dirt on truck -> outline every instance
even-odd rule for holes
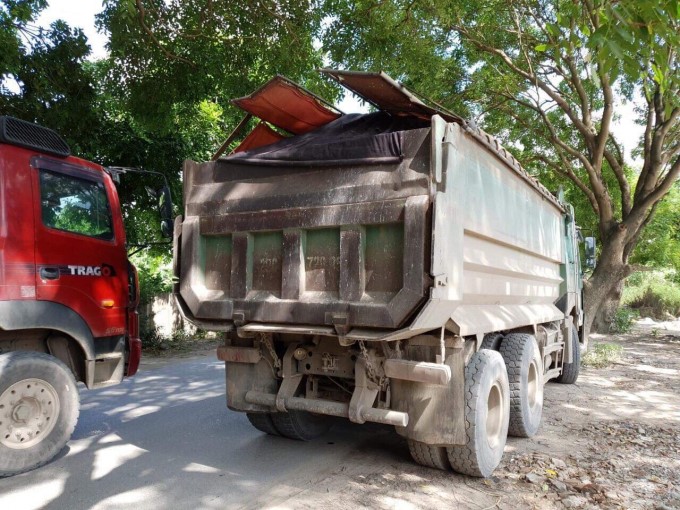
[[[488,477],[500,462],[507,436],[532,437],[540,427],[545,383],[551,380],[572,384],[578,378],[580,353],[584,345],[579,234],[571,206],[545,189],[493,138],[471,123],[415,95],[383,73],[325,70],[321,71],[374,106],[374,113],[346,115],[286,78],[276,77],[248,97],[233,100],[247,115],[262,120],[229,155],[205,163],[185,162],[183,216],[176,218],[174,233],[174,292],[185,317],[203,329],[225,332],[217,357],[226,364],[227,407],[246,413],[253,426],[268,434],[308,440],[326,431],[334,415],[357,423],[374,422],[392,425],[407,440],[413,459],[422,465]]]

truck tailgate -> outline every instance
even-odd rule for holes
[[[404,157],[401,163],[327,168],[276,168],[233,165],[219,161],[200,164],[189,162],[185,163],[185,217],[176,232],[176,256],[180,281],[179,295],[194,318],[211,321],[256,322],[335,326],[339,329],[353,326],[396,328],[412,315],[424,300],[431,281],[428,275],[430,223],[429,168],[429,128],[404,132]]]

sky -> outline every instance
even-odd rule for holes
[[[95,27],[95,15],[102,10],[102,0],[51,0],[47,9],[43,11],[37,21],[39,25],[46,26],[58,19],[62,19],[73,27],[80,27],[87,37],[92,50],[91,59],[97,59],[107,56],[106,46],[107,38],[106,34],[98,33]],[[643,127],[632,122],[635,117],[633,103],[617,105],[616,112],[618,118],[613,124],[612,130],[617,140],[622,143],[626,156],[627,162],[637,166],[642,165],[640,160],[632,161],[631,152],[636,146],[643,132]],[[358,100],[353,94],[348,93],[337,106],[344,113],[367,112],[367,106]]]

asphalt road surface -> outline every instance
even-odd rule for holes
[[[389,427],[356,425],[340,422],[324,437],[308,443],[267,436],[251,427],[244,414],[228,411],[225,399],[224,364],[209,356],[172,361],[164,366],[148,369],[118,386],[96,390],[81,389],[81,413],[73,438],[55,461],[37,470],[0,481],[0,509],[65,509],[244,508],[274,507],[286,500],[285,508],[294,505],[295,495],[310,490],[331,471],[335,471],[351,452],[377,448],[384,440],[388,449],[375,452],[388,458],[396,454],[399,461],[410,462],[406,446]]]

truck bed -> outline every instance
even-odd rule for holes
[[[445,326],[455,334],[472,335],[558,320],[565,316],[553,305],[558,297],[563,250],[563,211],[559,203],[498,148],[486,135],[434,117],[432,127],[403,131],[403,158],[399,163],[334,166],[254,165],[225,160],[184,164],[185,216],[177,225],[176,239],[179,285],[176,293],[191,318],[221,326],[242,326],[249,323],[299,325],[328,328],[330,334],[370,339],[404,338]]]

